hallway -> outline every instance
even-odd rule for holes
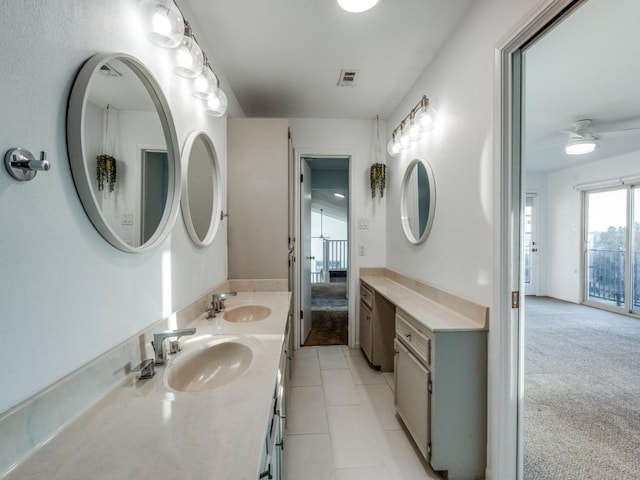
[[[371,368],[359,349],[350,349],[346,346],[324,346],[320,347],[304,347],[295,352],[292,370],[291,389],[288,405],[288,420],[285,456],[285,471],[287,480],[424,480],[440,478],[423,461],[395,413],[393,394],[393,373],[382,373]]]

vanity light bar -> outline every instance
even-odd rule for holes
[[[387,151],[390,156],[395,157],[399,155],[401,151],[407,149],[411,142],[419,141],[424,133],[433,128],[433,110],[429,105],[429,100],[427,96],[423,95],[419,102],[415,105],[394,130],[391,138],[387,146]]]
[[[206,113],[212,116],[223,116],[226,112],[228,103],[227,98],[220,86],[219,78],[210,65],[191,28],[176,3],[171,0],[144,0],[141,4],[144,13],[154,18],[147,19],[151,30],[148,36],[151,42],[165,48],[172,48],[177,50],[177,63],[173,71],[178,75],[186,78],[195,79],[196,84],[193,89],[193,96],[204,102]],[[181,40],[176,42],[176,36]],[[206,87],[201,84],[207,82]],[[174,28],[177,31],[169,31]]]

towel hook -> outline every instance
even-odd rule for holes
[[[50,168],[50,162],[46,160],[46,152],[40,151],[40,159],[36,160],[33,154],[28,150],[21,148],[12,148],[5,153],[5,166],[10,175],[15,179],[19,181],[29,181],[33,179],[39,170],[48,171]]]

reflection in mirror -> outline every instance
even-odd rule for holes
[[[96,228],[108,241],[121,250],[129,252],[140,252],[159,244],[169,232],[177,213],[180,188],[180,166],[176,135],[168,105],[157,83],[146,67],[133,57],[123,54],[99,54],[90,58],[81,69],[74,83],[70,97],[67,121],[67,140],[74,181],[85,210]]]
[[[219,168],[214,146],[210,138],[203,132],[192,132],[186,140],[183,150],[183,160],[185,164],[186,173],[183,180],[183,196],[181,202],[183,217],[186,227],[192,240],[196,245],[205,246],[211,243],[216,234],[219,222],[221,204],[220,200],[221,196],[218,175]]]
[[[422,159],[415,159],[408,165],[403,181],[401,197],[401,215],[403,228],[405,235],[410,242],[414,244],[422,243],[427,237],[432,226],[435,207],[435,182],[432,170],[428,162]]]

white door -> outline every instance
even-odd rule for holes
[[[524,263],[524,282],[526,295],[538,295],[538,253],[537,226],[537,219],[536,196],[527,194],[525,200],[524,223],[523,259]]]
[[[311,246],[311,170],[306,160],[302,159],[301,169],[302,173],[301,196],[301,238],[300,279],[300,299],[301,311],[300,330],[301,334],[299,343],[303,346],[311,330],[311,265],[312,261]]]

